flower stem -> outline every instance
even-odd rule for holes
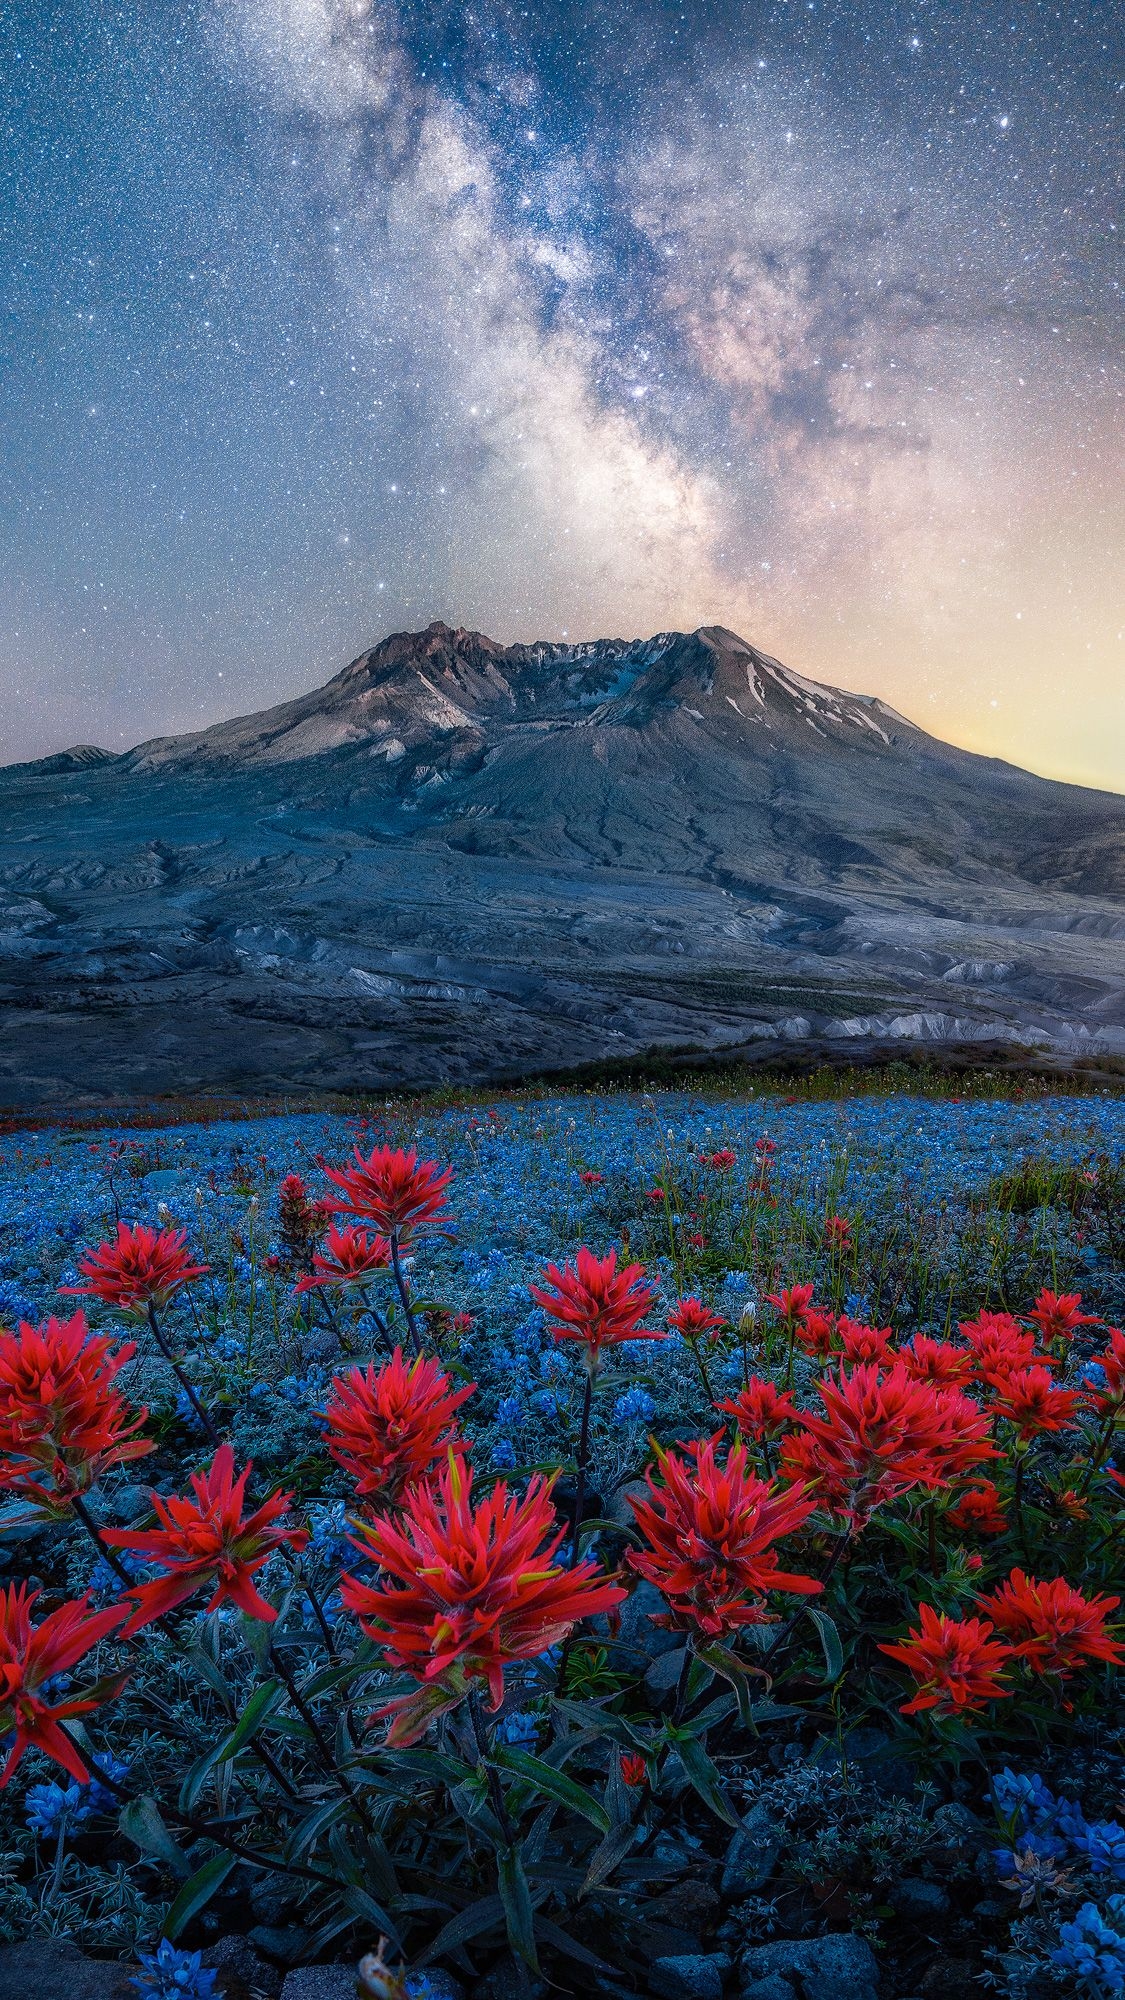
[[[390,1235],[391,1261],[396,1285],[407,1323],[415,1356],[420,1355],[422,1351],[421,1339],[411,1303],[405,1274],[402,1267],[398,1228],[393,1228]]]
[[[213,1422],[181,1365],[176,1359],[157,1318],[154,1306],[150,1299],[147,1308],[147,1316],[150,1329],[162,1353],[172,1369],[211,1445],[217,1448],[220,1440]]]
[[[134,1583],[120,1559],[112,1549],[102,1541],[99,1531],[83,1500],[76,1493],[70,1498],[74,1513],[101,1556],[125,1586],[131,1589]]]

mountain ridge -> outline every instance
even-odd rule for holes
[[[720,625],[638,639],[499,645],[484,635],[436,621],[420,633],[390,634],[316,689],[282,704],[114,755],[86,746],[0,772],[0,1100],[25,1102],[182,1088],[348,1089],[518,1075],[655,1049],[867,1048],[891,1040],[1038,1050],[1054,1060],[1125,1057],[1125,799],[1044,778],[942,742],[880,700],[806,679]]]

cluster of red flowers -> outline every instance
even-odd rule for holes
[[[919,1684],[919,1693],[901,1707],[905,1714],[931,1709],[943,1716],[980,1708],[1013,1692],[1012,1684],[1002,1677],[1022,1660],[1034,1674],[1066,1680],[1086,1661],[1098,1660],[1117,1665],[1125,1658],[1125,1651],[1107,1630],[1107,1618],[1121,1600],[1101,1595],[1087,1599],[1062,1578],[1042,1583],[1016,1568],[997,1590],[976,1599],[984,1617],[955,1620],[923,1603],[919,1610],[919,1626],[902,1642],[882,1644],[879,1650],[906,1665]]]
[[[615,1608],[627,1594],[586,1559],[565,1569],[553,1560],[566,1532],[551,1506],[552,1482],[534,1474],[521,1498],[500,1481],[478,1506],[473,1504],[471,1467],[452,1453],[441,1476],[414,1489],[401,1515],[381,1517],[357,1527],[356,1545],[378,1564],[381,1575],[375,1586],[345,1575],[341,1597],[392,1660],[425,1685],[439,1681],[442,1706],[453,1705],[474,1678],[486,1681],[494,1710],[503,1699],[505,1664],[539,1655],[564,1638],[577,1620]],[[418,1708],[409,1698],[384,1710],[396,1717],[389,1736],[396,1742],[411,1742],[437,1710],[431,1705]]]
[[[460,1406],[475,1392],[475,1382],[455,1390],[436,1359],[418,1356],[408,1368],[397,1346],[390,1362],[377,1372],[372,1366],[334,1379],[325,1413],[329,1429],[324,1433],[331,1456],[353,1477],[360,1498],[381,1507],[399,1505],[407,1490],[433,1469],[455,1444],[462,1449],[453,1420]]]
[[[624,1562],[663,1596],[661,1619],[703,1650],[773,1617],[771,1594],[813,1598],[825,1585],[801,1568],[781,1568],[781,1545],[831,1515],[837,1554],[880,1508],[906,1494],[949,1495],[945,1518],[957,1532],[997,1537],[1008,1531],[1007,1503],[987,1473],[1005,1436],[1023,1458],[1030,1439],[1067,1430],[1088,1413],[1103,1420],[1103,1448],[1125,1402],[1125,1332],[1107,1327],[1095,1376],[1074,1388],[1055,1378],[1079,1330],[1097,1325],[1076,1294],[1041,1293],[1026,1321],[987,1311],[959,1327],[960,1342],[920,1334],[900,1348],[892,1332],[815,1306],[813,1285],[800,1282],[768,1294],[795,1358],[797,1347],[825,1362],[812,1409],[760,1374],[717,1407],[735,1430],[656,1452],[643,1496],[630,1496],[637,1540]],[[456,1385],[438,1359],[396,1349],[384,1366],[356,1367],[332,1380],[322,1432],[332,1459],[352,1477],[365,1517],[355,1522],[355,1546],[378,1566],[375,1578],[343,1577],[341,1599],[418,1690],[388,1707],[391,1742],[412,1743],[434,1717],[483,1685],[498,1709],[508,1664],[543,1654],[592,1614],[616,1611],[627,1591],[588,1557],[552,1504],[553,1481],[533,1474],[521,1496],[500,1480],[479,1500],[459,1413],[477,1385]],[[87,1596],[34,1624],[27,1590],[0,1592],[0,1729],[16,1732],[1,1784],[31,1744],[82,1780],[87,1770],[64,1724],[106,1698],[102,1686],[56,1704],[42,1690],[112,1633],[123,1640],[206,1591],[208,1612],[226,1602],[268,1624],[277,1614],[254,1580],[278,1550],[302,1551],[309,1536],[292,1522],[287,1492],[248,1504],[249,1463],[237,1474],[230,1444],[221,1444],[184,1495],[151,1495],[156,1528],[101,1530],[107,1547],[130,1551],[154,1574],[125,1588],[122,1603],[95,1613]],[[80,1499],[104,1472],[152,1450],[116,1382],[133,1344],[115,1349],[78,1314],[0,1335],[0,1484],[60,1514],[73,1507],[94,1533]],[[1060,1686],[1088,1662],[1125,1663],[1109,1621],[1120,1600],[1015,1569],[960,1619],[922,1603],[915,1628],[880,1651],[910,1670],[918,1690],[902,1709],[952,1718],[1013,1694],[1021,1671]],[[410,1152],[381,1145],[346,1169],[324,1169],[337,1193],[314,1205],[298,1175],[281,1184],[283,1239],[306,1266],[298,1291],[355,1288],[393,1267],[413,1336],[417,1337],[399,1253],[445,1225],[450,1172]],[[531,1291],[560,1341],[578,1342],[588,1369],[579,1453],[585,1453],[593,1387],[606,1349],[667,1334],[645,1324],[658,1296],[643,1267],[581,1246],[572,1264],[549,1266]],[[149,1317],[208,1268],[192,1260],[182,1233],[120,1225],[116,1238],[82,1259],[83,1292],[126,1316]],[[728,1323],[698,1297],[683,1297],[666,1324],[697,1350],[722,1338]],[[647,1783],[646,1759],[629,1755],[619,1767],[627,1787]],[[1056,1497],[1074,1521],[1083,1518],[1088,1484]],[[736,1155],[727,1148],[699,1156],[716,1174],[732,1171]],[[827,1240],[846,1250],[851,1225],[830,1216]],[[330,1213],[347,1219],[316,1249]],[[764,1177],[773,1144],[754,1148]]]
[[[631,1264],[618,1269],[616,1249],[600,1259],[584,1245],[578,1251],[574,1266],[548,1266],[541,1284],[530,1288],[532,1296],[554,1323],[555,1341],[573,1340],[584,1344],[586,1362],[592,1373],[598,1370],[603,1348],[633,1339],[663,1339],[664,1335],[640,1324],[657,1299],[656,1288],[646,1282],[642,1265]]]
[[[801,1412],[798,1429],[780,1447],[783,1475],[813,1485],[819,1500],[859,1528],[877,1508],[917,1486],[935,1493],[999,1453],[990,1440],[988,1415],[962,1390],[913,1377],[899,1358],[888,1368],[865,1362],[824,1377],[816,1384],[825,1415]]]
[[[354,1165],[345,1169],[324,1168],[328,1178],[341,1193],[325,1198],[324,1208],[370,1223],[383,1235],[404,1249],[446,1224],[446,1190],[452,1178],[452,1169],[440,1170],[435,1162],[419,1162],[415,1148],[408,1151],[377,1146],[365,1160],[357,1146],[354,1151]]]
[[[353,1286],[363,1286],[372,1277],[389,1269],[392,1260],[390,1243],[386,1237],[379,1235],[371,1237],[359,1227],[349,1226],[341,1230],[331,1227],[328,1231],[324,1253],[314,1252],[313,1271],[302,1276],[294,1287],[298,1293],[321,1289],[343,1290]]]
[[[128,1636],[178,1606],[201,1589],[214,1587],[207,1611],[228,1600],[254,1619],[273,1623],[277,1611],[256,1591],[251,1578],[278,1548],[288,1545],[298,1552],[308,1540],[307,1530],[278,1525],[291,1506],[291,1495],[276,1493],[250,1514],[244,1515],[245,1495],[251,1464],[235,1479],[232,1449],[225,1443],[218,1448],[207,1473],[190,1475],[191,1496],[164,1496],[152,1491],[150,1500],[161,1526],[149,1531],[102,1529],[102,1539],[110,1546],[130,1550],[164,1570],[163,1575],[136,1587],[129,1594],[133,1606],[123,1636]]]
[[[86,1284],[61,1287],[63,1294],[94,1296],[123,1315],[143,1318],[151,1307],[163,1307],[176,1292],[207,1272],[208,1266],[194,1263],[186,1249],[186,1233],[169,1230],[156,1231],[141,1225],[131,1227],[121,1222],[115,1241],[103,1243],[97,1250],[80,1258],[78,1268],[87,1280]]]
[[[40,1329],[23,1321],[17,1333],[0,1332],[0,1488],[26,1495],[48,1510],[65,1512],[74,1496],[82,1496],[107,1469],[143,1457],[153,1449],[151,1442],[138,1435],[148,1411],[131,1412],[115,1383],[120,1370],[136,1351],[132,1342],[114,1351],[108,1338],[90,1334],[82,1311],[65,1322],[51,1316]]]
[[[823,1588],[815,1579],[778,1569],[772,1552],[775,1543],[796,1531],[814,1510],[815,1502],[799,1485],[779,1489],[762,1480],[749,1467],[744,1445],[734,1445],[721,1465],[715,1453],[722,1434],[690,1444],[687,1456],[657,1449],[660,1483],[647,1474],[648,1498],[629,1498],[645,1548],[628,1556],[631,1567],[658,1588],[671,1608],[666,1622],[715,1638],[766,1618],[765,1594],[773,1590],[811,1596]]]

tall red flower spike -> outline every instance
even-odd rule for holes
[[[1035,1338],[1008,1313],[992,1313],[981,1310],[975,1321],[959,1323],[959,1330],[972,1352],[974,1359],[974,1372],[981,1380],[992,1381],[998,1376],[1005,1376],[1014,1368],[1029,1366],[1042,1362],[1045,1358],[1035,1352]]]
[[[778,1390],[774,1382],[752,1375],[737,1397],[715,1404],[716,1409],[734,1418],[738,1430],[743,1436],[758,1439],[774,1437],[798,1421],[800,1413],[790,1394]]]
[[[783,1288],[779,1293],[766,1294],[766,1299],[784,1321],[787,1327],[791,1327],[802,1318],[811,1307],[815,1288],[813,1284],[798,1284]]]
[[[397,1505],[407,1489],[426,1475],[456,1441],[455,1413],[477,1388],[475,1382],[455,1390],[436,1359],[418,1356],[408,1368],[397,1346],[391,1360],[377,1372],[370,1364],[365,1372],[357,1368],[333,1380],[325,1413],[329,1428],[324,1434],[332,1457],[355,1479],[359,1497],[382,1506]]]
[[[891,1366],[895,1358],[892,1328],[875,1328],[842,1315],[837,1324],[836,1334],[842,1358],[850,1363],[873,1362],[885,1367]]]
[[[596,1372],[603,1347],[634,1339],[663,1339],[665,1334],[639,1324],[655,1302],[657,1289],[646,1281],[643,1266],[633,1263],[618,1270],[616,1249],[600,1259],[584,1245],[578,1251],[575,1266],[548,1265],[541,1286],[530,1286],[531,1295],[554,1322],[555,1341],[574,1340],[585,1344],[588,1366]]]
[[[370,1238],[365,1230],[350,1225],[342,1230],[329,1228],[324,1253],[314,1253],[313,1273],[302,1276],[295,1285],[296,1292],[306,1292],[318,1289],[343,1289],[364,1284],[371,1278],[389,1269],[391,1265],[391,1248],[388,1239],[380,1234]]]
[[[1102,1324],[1097,1316],[1081,1312],[1081,1297],[1079,1293],[1059,1295],[1045,1288],[1040,1293],[1027,1317],[1039,1327],[1043,1340],[1049,1344],[1069,1341],[1080,1326]]]
[[[1008,1579],[993,1592],[976,1600],[980,1607],[995,1624],[1018,1655],[1038,1674],[1053,1674],[1065,1679],[1086,1661],[1099,1660],[1119,1665],[1125,1657],[1122,1645],[1106,1630],[1106,1618],[1120,1605],[1120,1598],[1100,1595],[1088,1599],[1062,1578],[1042,1582],[1014,1568]]]
[[[78,1601],[65,1603],[35,1625],[30,1614],[38,1595],[22,1583],[0,1591],[0,1736],[15,1730],[15,1739],[0,1777],[0,1788],[6,1785],[28,1746],[41,1749],[80,1783],[88,1782],[89,1770],[60,1724],[68,1718],[94,1710],[110,1695],[104,1690],[57,1703],[43,1699],[42,1689],[54,1676],[67,1672],[126,1617],[127,1606],[119,1605],[91,1613],[89,1592]]]
[[[715,1460],[720,1434],[689,1446],[689,1457],[658,1450],[661,1485],[647,1474],[648,1498],[629,1498],[646,1549],[629,1553],[628,1563],[659,1590],[671,1607],[667,1622],[714,1638],[766,1619],[765,1594],[773,1590],[804,1595],[818,1594],[823,1585],[811,1578],[777,1568],[772,1545],[800,1527],[816,1506],[799,1488],[777,1489],[750,1470],[744,1445],[733,1446],[723,1467]]]
[[[208,1266],[194,1263],[186,1248],[186,1233],[169,1230],[158,1231],[139,1225],[133,1227],[120,1223],[115,1241],[108,1241],[79,1260],[79,1269],[90,1282],[60,1288],[63,1294],[95,1296],[122,1314],[144,1317],[150,1304],[162,1308],[174,1293],[208,1271]]]
[[[795,1325],[796,1343],[807,1353],[826,1360],[835,1347],[837,1335],[837,1318],[830,1312],[816,1308],[807,1308]]]
[[[785,1439],[780,1450],[783,1475],[816,1485],[817,1498],[860,1528],[876,1508],[916,1486],[935,1492],[998,1453],[989,1438],[989,1417],[963,1391],[913,1379],[899,1359],[891,1369],[882,1371],[872,1364],[859,1364],[846,1374],[824,1376],[816,1386],[826,1412],[823,1418],[802,1412],[799,1431]]]
[[[254,1588],[251,1578],[277,1549],[287,1544],[299,1552],[308,1540],[307,1530],[277,1525],[291,1504],[291,1494],[275,1493],[248,1516],[243,1513],[250,1462],[235,1480],[232,1448],[225,1443],[218,1448],[208,1472],[191,1476],[192,1497],[149,1495],[162,1527],[147,1531],[102,1529],[102,1539],[109,1545],[132,1550],[145,1561],[162,1566],[166,1574],[129,1592],[136,1606],[124,1630],[126,1637],[179,1605],[202,1588],[214,1586],[207,1612],[228,1600],[252,1618],[273,1623],[277,1612]]]
[[[503,1699],[505,1666],[514,1661],[538,1656],[563,1639],[577,1621],[619,1605],[627,1593],[585,1559],[566,1569],[553,1560],[568,1529],[559,1523],[551,1503],[552,1482],[533,1474],[523,1497],[512,1494],[501,1480],[478,1506],[473,1506],[471,1469],[452,1454],[440,1477],[411,1491],[401,1513],[360,1525],[355,1544],[378,1564],[383,1576],[374,1587],[346,1574],[341,1583],[341,1598],[394,1663],[425,1685],[442,1679],[449,1706],[477,1680],[487,1683],[494,1711]],[[407,1700],[390,1735],[399,1742],[418,1735],[417,1708]]]
[[[1026,1440],[1039,1433],[1059,1431],[1074,1425],[1081,1398],[1078,1391],[1061,1388],[1054,1383],[1048,1367],[1037,1366],[1012,1369],[1006,1376],[995,1375],[991,1378],[996,1388],[992,1409],[994,1414],[1012,1423],[1021,1439]]]
[[[154,1448],[150,1441],[136,1435],[147,1415],[146,1409],[133,1413],[115,1384],[116,1375],[136,1350],[131,1342],[113,1352],[109,1338],[91,1335],[81,1309],[65,1322],[52,1316],[38,1329],[23,1321],[17,1334],[0,1331],[0,1487],[28,1495],[45,1507],[65,1512],[73,1495],[83,1495],[108,1468],[143,1457]]]
[[[929,1381],[939,1385],[962,1387],[973,1378],[975,1364],[973,1349],[935,1339],[922,1333],[916,1333],[909,1344],[899,1350],[899,1357],[908,1374],[914,1379]]]
[[[1108,1417],[1125,1406],[1125,1331],[1114,1327],[1107,1327],[1107,1347],[1092,1356],[1090,1360],[1102,1370],[1102,1382],[1088,1381],[1081,1392],[1083,1404],[1103,1417]]]
[[[959,1531],[990,1535],[1002,1534],[1007,1531],[1008,1521],[1000,1505],[1000,1495],[993,1481],[984,1479],[975,1482],[965,1490],[954,1507],[949,1510],[945,1518],[948,1524]]]
[[[452,1178],[452,1169],[440,1170],[435,1161],[419,1162],[415,1148],[408,1151],[377,1146],[365,1160],[357,1146],[354,1151],[354,1165],[344,1169],[324,1168],[329,1180],[341,1191],[339,1196],[326,1196],[324,1207],[370,1223],[387,1238],[395,1237],[404,1248],[423,1235],[440,1228],[446,1220],[445,1191]]]
[[[919,1607],[920,1629],[912,1629],[906,1641],[880,1644],[879,1650],[906,1665],[920,1685],[919,1693],[900,1708],[907,1715],[931,1708],[944,1716],[983,1708],[992,1700],[1009,1696],[1013,1690],[999,1678],[1013,1657],[1011,1649],[994,1635],[994,1627],[985,1619],[954,1620],[925,1604]]]
[[[668,1315],[668,1326],[690,1343],[694,1343],[706,1334],[714,1344],[728,1323],[722,1316],[705,1307],[697,1297],[689,1297],[679,1301],[675,1309]]]

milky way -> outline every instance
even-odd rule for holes
[[[1125,790],[1120,323],[1114,256],[1121,173],[1121,37],[1112,5],[779,3],[378,6],[370,0],[244,0],[141,7],[15,0],[3,17],[3,452],[0,461],[0,645],[6,758],[96,739],[111,748],[278,700],[317,683],[387,631],[443,617],[504,639],[646,633],[722,621],[813,676],[880,694],[937,733],[1048,772]]]

